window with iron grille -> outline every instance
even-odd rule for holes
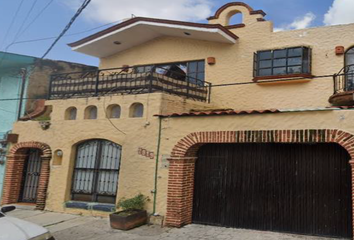
[[[288,48],[272,50],[260,51],[254,54],[254,77],[273,76],[285,75],[302,74],[309,74],[311,71],[311,50],[306,47],[294,47],[292,48]]]
[[[121,146],[106,140],[94,139],[96,140],[90,140],[78,145],[77,149],[72,184],[72,200],[107,203],[115,203],[118,182],[121,154]]]

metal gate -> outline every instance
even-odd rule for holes
[[[25,160],[22,185],[20,197],[20,202],[22,202],[35,203],[37,198],[37,192],[39,181],[41,168],[41,164],[42,162],[40,156],[40,150],[36,149],[30,149],[28,152],[28,156],[26,160]]]
[[[352,237],[351,169],[349,163],[350,156],[343,148],[336,144],[290,144],[270,143],[250,144],[207,144],[200,148],[196,164],[193,211],[193,222],[196,223],[240,228],[314,235],[340,237]]]
[[[109,141],[96,139],[84,142],[77,147],[77,152],[73,178],[72,187],[72,199],[75,200],[92,202],[115,203],[116,194],[118,185],[118,179],[120,164],[121,150],[121,146]]]

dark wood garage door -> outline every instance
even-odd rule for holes
[[[198,158],[196,164],[193,212],[193,223],[240,228],[314,235],[338,237],[352,237],[351,170],[348,162],[350,158],[347,152],[337,144],[280,144],[263,143],[259,144],[209,144],[202,146],[198,152]]]

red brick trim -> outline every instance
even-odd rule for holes
[[[256,82],[263,80],[281,79],[286,79],[283,81],[288,80],[285,78],[313,78],[314,76],[314,75],[306,73],[301,73],[299,74],[293,74],[283,75],[265,76],[261,76],[255,77],[254,76],[253,81]]]
[[[304,130],[279,130],[257,131],[221,131],[199,132],[191,133],[179,141],[174,147],[171,153],[168,182],[167,203],[166,226],[180,227],[192,223],[192,214],[195,160],[197,156],[197,151],[201,145],[208,143],[299,143],[319,143],[323,142],[332,143],[337,143],[347,150],[353,160],[349,162],[353,165],[353,174],[352,183],[354,192],[354,136],[350,133],[334,129],[308,129]],[[354,194],[353,195],[353,204],[354,202]]]
[[[95,39],[103,36],[117,30],[140,21],[158,23],[170,24],[175,25],[188,26],[201,28],[214,29],[219,29],[237,41],[238,37],[236,35],[223,26],[219,24],[213,24],[197,23],[180,21],[172,20],[160,19],[141,17],[136,17],[123,22],[122,22],[118,24],[101,31],[82,39],[72,43],[69,43],[68,46],[72,47],[76,47]]]
[[[21,142],[14,145],[9,152],[7,159],[7,163],[5,175],[5,179],[4,183],[3,190],[2,204],[9,204],[18,202],[21,188],[22,179],[24,163],[27,156],[27,150],[32,148],[39,149],[41,152],[42,165],[41,166],[41,173],[37,193],[36,209],[43,210],[45,207],[45,202],[46,198],[50,172],[50,168],[49,163],[52,156],[51,149],[47,144],[38,142],[30,141],[32,142]]]
[[[34,148],[39,149],[42,151],[42,158],[48,158],[50,159],[52,155],[51,150],[51,149],[47,144],[39,142],[31,141],[29,142],[21,142],[14,145],[10,150],[8,154],[8,156],[10,156],[18,154],[21,152],[23,152],[30,148]]]
[[[242,2],[232,2],[228,3],[219,8],[215,13],[214,16],[211,16],[206,19],[209,20],[218,19],[220,15],[223,11],[229,7],[234,6],[242,6],[248,9],[250,15],[260,14],[264,17],[266,14],[264,11],[260,10],[255,10],[247,4]]]
[[[225,26],[225,28],[230,29],[242,28],[246,26],[245,24],[241,23],[242,24],[237,24]]]

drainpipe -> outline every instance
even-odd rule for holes
[[[25,87],[26,80],[27,74],[27,69],[23,68],[21,69],[22,79],[21,90],[19,103],[18,114],[17,120],[20,120],[22,111],[23,98]]]
[[[152,215],[155,215],[156,213],[156,206],[157,188],[158,171],[159,157],[160,149],[161,139],[162,123],[162,119],[163,118],[159,117],[159,125],[158,138],[156,154],[155,169],[154,184],[154,188],[153,192],[154,196],[153,203],[153,211]]]

